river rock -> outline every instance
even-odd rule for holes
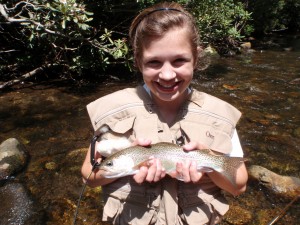
[[[241,44],[240,47],[244,49],[251,49],[251,42],[245,42]]]
[[[263,185],[276,193],[281,194],[288,196],[292,196],[299,195],[300,191],[300,179],[296,177],[279,175],[261,166],[255,165],[253,165],[248,168],[248,171],[250,178],[257,180],[263,184]]]
[[[288,83],[293,84],[300,84],[300,78],[296,78],[292,80]]]
[[[33,202],[27,193],[27,191],[21,183],[9,182],[4,185],[5,186],[0,187],[0,197],[1,201],[0,208],[0,224],[7,225],[14,225],[41,224],[42,213],[36,208]]]
[[[295,137],[300,138],[300,127],[299,127],[295,129],[293,133],[295,136]]]
[[[24,145],[21,143],[15,138],[11,138],[1,143],[0,148],[0,180],[3,180],[21,170],[26,165],[28,158],[28,154],[26,150]]]

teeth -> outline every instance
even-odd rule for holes
[[[163,87],[166,88],[170,88],[174,86],[176,84],[169,85],[165,85],[159,84]]]

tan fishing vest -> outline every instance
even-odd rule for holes
[[[110,126],[112,136],[125,136],[133,141],[137,138],[149,138],[153,143],[162,142],[171,142],[181,145],[190,141],[199,141],[214,150],[225,154],[230,153],[232,149],[231,138],[237,122],[242,114],[228,103],[205,93],[192,90],[188,100],[179,113],[175,124],[171,127],[160,121],[156,113],[156,108],[149,95],[141,85],[136,88],[127,88],[103,97],[89,104],[87,108],[95,133],[99,133],[99,129],[104,125]],[[159,182],[150,184],[145,182],[141,185],[135,183],[130,175],[102,187],[102,193],[105,204],[103,212],[103,221],[111,221],[115,224],[134,224],[138,225],[159,224],[168,224],[172,225],[179,224],[214,224],[228,209],[228,205],[220,190],[206,175],[196,184],[186,183],[167,177]]]

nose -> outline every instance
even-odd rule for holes
[[[175,78],[176,76],[176,74],[173,67],[170,63],[164,63],[162,67],[161,68],[159,75],[159,78],[166,80],[171,80]]]

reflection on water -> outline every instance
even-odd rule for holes
[[[0,117],[1,129],[0,142],[14,136],[24,143],[31,156],[30,163],[24,172],[18,175],[17,179],[24,183],[37,203],[41,205],[45,214],[45,224],[70,224],[72,219],[81,187],[80,167],[92,134],[92,129],[85,108],[86,104],[104,95],[119,89],[136,86],[136,82],[125,83],[117,82],[111,82],[94,87],[77,89],[56,85],[44,87],[37,86],[8,93],[3,93],[0,97]],[[300,100],[300,53],[299,40],[294,45],[293,51],[288,52],[283,50],[269,51],[258,51],[241,55],[235,58],[216,58],[210,68],[203,73],[195,76],[193,87],[221,98],[233,104],[242,111],[243,116],[238,126],[238,130],[249,165],[254,164],[260,165],[280,174],[300,177]],[[230,224],[234,217],[250,224],[267,224],[290,200],[276,196],[258,184],[250,182],[247,192],[241,196],[236,198],[228,197],[232,207],[222,224]],[[100,188],[92,189],[88,188],[81,204],[78,219],[78,224],[100,224],[101,206],[99,199]],[[300,215],[299,204],[295,203],[278,224],[295,224]]]

